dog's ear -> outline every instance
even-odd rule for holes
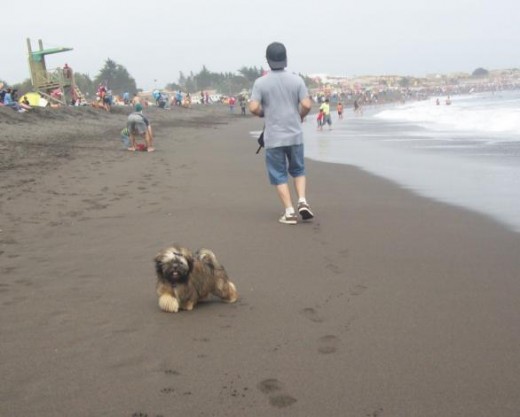
[[[163,273],[163,269],[168,262],[172,259],[173,259],[173,252],[170,247],[166,249],[162,250],[154,257],[155,267],[157,274],[162,277]]]
[[[158,276],[162,276],[163,272],[162,268],[163,264],[163,253],[161,252],[154,257],[155,269]]]

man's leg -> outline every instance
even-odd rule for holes
[[[131,131],[130,130],[131,147],[127,149],[135,152],[136,146],[136,141],[135,134]]]
[[[306,178],[303,174],[303,176],[295,177],[294,180],[295,189],[298,196],[298,211],[304,220],[308,220],[313,219],[314,215],[309,205],[306,200]]]
[[[306,178],[303,174],[303,176],[299,176],[294,178],[294,183],[296,191],[299,201],[304,200],[305,200],[306,196]]]
[[[154,151],[153,144],[153,137],[149,129],[147,129],[145,133],[145,138],[148,152],[150,152]]]
[[[289,224],[297,224],[297,216],[293,207],[291,199],[290,190],[288,184],[284,183],[285,184],[280,184],[276,186],[278,195],[284,206],[285,212],[279,220],[280,223]]]
[[[293,207],[289,187],[287,183],[283,184],[280,184],[276,186],[277,192],[280,199],[286,210],[292,208],[294,211]]]

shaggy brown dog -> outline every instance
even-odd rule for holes
[[[187,310],[192,310],[199,300],[202,300],[212,294],[231,304],[239,298],[235,285],[230,281],[224,268],[218,261],[214,253],[207,249],[201,249],[194,254],[188,249],[178,245],[174,245],[163,250],[154,257],[157,279],[157,293],[159,298],[158,305],[165,312],[176,312],[180,309]]]

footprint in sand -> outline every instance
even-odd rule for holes
[[[166,394],[171,394],[175,392],[175,389],[172,387],[165,387],[160,390],[161,393]]]
[[[10,267],[3,267],[1,270],[3,275],[6,275],[11,273],[15,271],[16,269],[16,267],[12,266],[8,266]]]
[[[164,372],[166,375],[174,375],[176,376],[181,374],[177,371],[172,369],[168,369],[164,370]]]
[[[337,350],[340,341],[339,338],[333,335],[327,335],[322,337],[318,340],[319,344],[318,351],[321,354],[328,354],[335,353]]]
[[[311,321],[316,323],[320,323],[323,322],[323,319],[319,317],[319,316],[315,309],[313,308],[307,307],[309,308],[304,308],[301,312],[303,315],[305,317]]]
[[[363,285],[355,285],[354,287],[350,289],[349,293],[354,296],[356,296],[360,295],[367,290],[367,287]]]
[[[258,387],[262,393],[267,394],[269,394],[280,391],[282,390],[282,386],[281,382],[276,379],[272,378],[261,381],[258,385]]]
[[[338,266],[332,263],[330,263],[326,265],[326,269],[327,269],[332,272],[336,274],[339,274],[343,272],[343,270]]]
[[[291,396],[283,392],[284,390],[283,384],[278,380],[274,378],[270,378],[260,382],[258,385],[259,390],[263,393],[269,396],[269,402],[271,406],[279,408],[284,408],[290,406],[296,402],[297,400]]]
[[[371,413],[366,414],[367,417],[379,417],[383,415],[384,409],[382,408],[380,408]]]

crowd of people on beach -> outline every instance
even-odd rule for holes
[[[18,93],[17,89],[9,88],[4,88],[4,84],[0,82],[0,106],[8,107],[18,112],[23,113],[32,108],[26,96],[25,95],[19,104],[18,100]]]

